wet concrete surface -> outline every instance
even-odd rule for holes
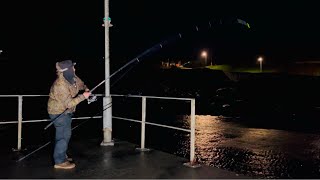
[[[15,162],[20,158],[38,148],[29,146],[29,150],[25,150],[20,152],[13,152],[9,149],[1,148],[0,178],[5,179],[50,179],[54,178],[63,179],[126,179],[130,178],[145,179],[206,179],[225,178],[229,179],[240,178],[251,178],[246,176],[229,171],[204,165],[199,168],[190,168],[183,165],[188,159],[180,157],[160,151],[154,150],[147,152],[140,152],[136,150],[137,145],[123,141],[115,141],[115,146],[100,146],[100,139],[75,139],[70,145],[73,158],[76,164],[76,168],[69,170],[58,170],[53,168],[51,153],[51,145],[47,146],[23,160],[19,162]]]

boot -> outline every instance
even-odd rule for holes
[[[68,162],[70,161],[66,161],[64,162],[59,164],[55,164],[54,167],[56,169],[71,169],[75,167],[75,164],[73,163]]]

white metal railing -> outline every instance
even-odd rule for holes
[[[112,116],[113,118],[123,120],[141,123],[141,150],[145,150],[145,124],[168,128],[188,132],[190,133],[190,161],[191,163],[195,162],[195,106],[195,99],[191,98],[187,98],[165,97],[149,96],[127,95],[120,95],[114,94],[110,96],[117,97],[125,97],[138,98],[142,98],[142,113],[141,120],[138,120],[120,117]],[[177,127],[154,123],[146,122],[146,108],[147,110],[146,103],[147,99],[160,99],[175,100],[190,101],[191,105],[190,120],[190,129],[186,129]],[[7,124],[18,123],[18,128],[17,151],[21,150],[22,128],[22,123],[38,122],[51,121],[50,119],[32,120],[23,120],[22,113],[23,97],[46,97],[49,95],[0,95],[0,97],[18,97],[18,121],[0,122],[0,124]],[[81,119],[98,118],[102,118],[102,116],[96,116],[92,117],[85,117],[71,118],[74,119]],[[103,96],[103,94],[99,94],[96,96]]]

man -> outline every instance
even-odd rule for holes
[[[53,156],[55,165],[54,164],[54,168],[59,169],[71,169],[75,167],[75,163],[71,163],[72,159],[68,158],[66,153],[68,148],[68,144],[71,137],[71,128],[72,116],[76,109],[76,107],[79,103],[88,98],[91,94],[88,89],[84,83],[80,78],[76,76],[74,67],[76,63],[74,63],[70,60],[64,60],[66,61],[56,62],[57,78],[52,85],[50,89],[48,104],[47,108],[50,119],[54,121],[55,131],[56,129],[55,138],[55,144]],[[82,94],[77,94],[82,90],[86,91]]]

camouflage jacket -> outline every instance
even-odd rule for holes
[[[85,100],[85,97],[81,94],[78,95],[79,91],[87,89],[86,85],[84,83],[80,78],[76,76],[75,78],[75,82],[76,82],[74,85],[70,84],[64,77],[62,72],[58,72],[58,76],[54,83],[53,84],[50,89],[49,98],[48,102],[47,107],[48,114],[60,114],[64,112],[68,108],[67,113],[70,112],[70,113],[75,112],[76,108],[76,104],[77,105],[84,100]]]

